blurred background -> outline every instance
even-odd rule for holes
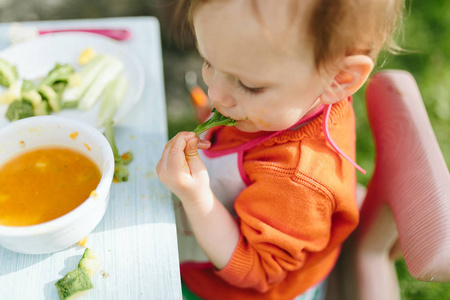
[[[196,124],[195,117],[189,102],[189,95],[185,87],[184,77],[187,71],[195,71],[200,77],[202,61],[190,44],[182,46],[174,40],[171,30],[171,17],[177,0],[0,0],[0,22],[14,22],[48,20],[134,16],[154,16],[158,18],[161,26],[161,34],[163,49],[163,58],[168,121],[169,138],[181,130],[192,130]],[[433,128],[448,166],[450,165],[450,26],[450,1],[444,0],[425,1],[421,0],[406,0],[406,9],[403,27],[397,38],[398,44],[405,49],[405,53],[393,56],[385,54],[380,57],[377,69],[402,69],[411,72],[416,79],[423,98]],[[374,154],[372,138],[366,116],[363,98],[364,91],[362,90],[354,96],[354,104],[357,117],[357,162],[368,171],[367,175],[358,174],[358,181],[363,184],[367,184],[373,169]],[[396,264],[403,299],[419,299],[423,300],[450,299],[450,283],[429,283],[416,281],[410,277],[402,258]],[[200,78],[199,83],[204,87]]]

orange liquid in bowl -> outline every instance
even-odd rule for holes
[[[68,148],[55,146],[46,148],[34,148],[20,154],[8,160],[0,166],[0,225],[11,226],[21,226],[34,225],[55,219],[71,211],[83,203],[96,188],[101,178],[101,172],[95,163],[83,154]]]

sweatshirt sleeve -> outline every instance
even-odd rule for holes
[[[239,242],[229,262],[225,268],[216,272],[222,279],[235,286],[243,288],[252,288],[262,292],[269,290],[271,286],[280,282],[286,277],[287,273],[301,268],[310,253],[322,251],[329,244],[334,204],[332,195],[327,190],[310,178],[301,175],[285,176],[285,174],[270,175],[262,173],[239,196],[234,207],[239,217],[241,234]]]

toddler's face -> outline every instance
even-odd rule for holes
[[[237,126],[240,130],[249,132],[260,131],[276,131],[285,129],[294,124],[309,111],[318,104],[318,99],[324,88],[324,82],[316,70],[314,64],[313,45],[307,33],[307,25],[311,1],[298,1],[299,13],[293,18],[287,1],[260,0],[256,9],[249,0],[218,0],[200,4],[194,11],[194,22],[199,52],[205,60],[203,71],[204,80],[208,88],[208,94],[216,109],[221,113],[238,121]]]

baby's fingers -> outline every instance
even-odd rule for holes
[[[184,150],[187,144],[187,142],[196,135],[192,132],[180,132],[174,137],[172,142],[167,152],[167,168],[170,170],[176,170],[180,171],[188,166],[187,165],[185,154]]]
[[[160,159],[156,167],[156,170],[158,174],[165,170],[167,170],[167,166],[168,154],[170,147],[173,141],[174,140],[169,140],[166,144],[163,151]]]
[[[199,142],[197,138],[194,138],[188,141],[184,151],[186,158],[188,164],[193,175],[206,169],[198,154],[198,144]]]

